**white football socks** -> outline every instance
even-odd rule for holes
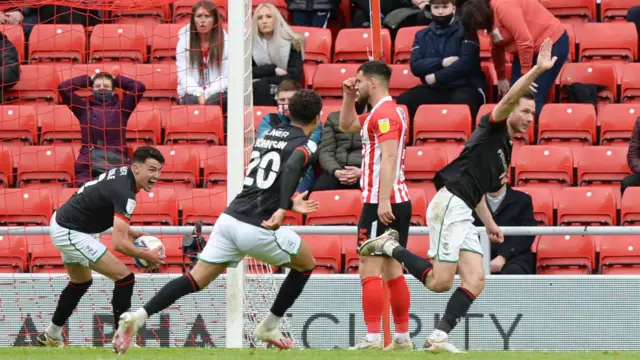
[[[56,340],[61,340],[62,338],[62,327],[60,327],[50,322],[46,330],[47,335],[52,338]]]
[[[366,337],[366,340],[369,342],[375,342],[379,340],[380,340],[380,333],[368,333]]]
[[[394,337],[395,342],[399,343],[403,343],[409,340],[410,339],[409,334],[410,333],[396,333]]]
[[[264,323],[265,328],[268,330],[272,330],[278,327],[279,321],[282,318],[271,313],[269,313],[269,315],[265,318]]]

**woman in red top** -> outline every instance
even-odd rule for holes
[[[511,85],[529,71],[537,59],[536,52],[546,38],[550,38],[553,43],[552,56],[557,57],[556,64],[537,79],[536,112],[539,115],[548,94],[569,55],[569,38],[563,24],[537,0],[468,0],[462,9],[461,22],[467,31],[487,30],[492,40],[492,56],[498,77],[498,91],[500,95],[506,94],[510,87],[505,70],[505,53],[510,53],[515,56],[512,66]]]

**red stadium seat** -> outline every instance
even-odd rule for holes
[[[73,187],[75,182],[75,176],[74,165],[75,159],[72,147],[68,146],[57,145],[55,146],[31,146],[22,148],[16,159],[16,164],[18,171],[17,184],[22,188],[63,187]]]
[[[401,65],[391,65],[392,71],[390,82],[390,92],[391,96],[396,97],[410,89],[416,86],[422,85],[421,80],[417,77],[413,75],[408,64]]]
[[[410,183],[433,182],[436,173],[448,164],[446,151],[445,151],[444,147],[436,146],[410,146],[405,148],[405,166],[404,170],[406,182]]]
[[[575,187],[568,187],[557,193],[555,200],[557,204],[557,209],[558,225],[574,225],[578,226],[599,225],[613,226],[617,225],[617,207],[615,194],[611,188]]]
[[[32,63],[58,61],[67,61],[84,63],[86,56],[86,37],[85,30],[83,25],[56,24],[36,24],[32,30],[29,39],[29,62]]]
[[[217,146],[208,148],[204,159],[204,187],[211,189],[216,189],[220,192],[226,194],[227,188],[227,146]]]
[[[594,1],[590,0],[541,0],[540,2],[556,17],[560,19],[564,23],[572,24],[578,33],[585,24],[596,20],[596,5]]]
[[[398,31],[395,38],[394,49],[394,58],[393,62],[397,64],[402,63],[409,63],[411,56],[414,42],[415,38],[417,32],[425,28],[425,26],[413,26],[409,27],[401,27]]]
[[[571,148],[558,146],[534,145],[530,145],[522,147],[512,155],[512,160],[515,170],[515,178],[514,185],[522,187],[538,187],[542,186],[556,190],[566,186],[570,186],[574,183],[573,164],[573,157]]]
[[[7,188],[13,185],[13,177],[14,173],[13,168],[13,161],[11,151],[7,149],[0,147],[0,188]]]
[[[599,102],[599,106],[598,110],[600,110],[600,104],[605,103],[612,103],[616,102],[617,96],[617,77],[615,67],[611,64],[605,64],[597,63],[566,63],[561,71],[559,84],[561,89],[560,98],[562,102],[567,102],[567,94],[563,87],[571,84],[575,82],[586,84],[597,84],[607,87],[598,93]]]
[[[21,147],[33,144],[37,142],[37,121],[34,107],[28,106],[0,105],[0,145],[6,149],[14,149],[13,156],[17,155]]]
[[[351,28],[349,29],[341,29],[336,38],[334,49],[334,63],[347,62],[354,62],[363,63],[368,61],[373,54],[372,32],[370,28]],[[389,30],[383,27],[381,34],[383,59],[387,63],[391,63],[392,58],[391,37]]]
[[[145,104],[139,104],[131,114],[127,124],[126,140],[129,145],[155,145],[161,143],[162,127],[162,121],[160,111],[151,105]]]
[[[590,146],[574,150],[574,158],[576,162],[577,174],[577,184],[580,186],[595,186],[612,188],[616,196],[617,204],[620,204],[620,183],[624,177],[631,174],[626,158],[627,150],[621,147],[594,146]]]
[[[60,188],[58,189],[52,189],[50,190],[53,202],[54,210],[57,210],[69,200],[79,189],[77,188]]]
[[[629,8],[639,5],[638,4],[637,0],[600,0],[600,17],[602,22],[611,22],[615,21],[626,22],[626,19]]]
[[[407,249],[414,254],[424,258],[428,258],[428,254],[430,243],[430,239],[429,235],[410,235],[408,239]]]
[[[58,98],[58,86],[62,80],[60,73],[56,71],[55,65],[51,64],[39,64],[35,65],[20,65],[20,79],[11,89],[7,90],[5,101],[10,102],[15,105],[24,104],[38,105],[43,104],[49,105],[55,103]]]
[[[640,103],[640,74],[638,74],[640,71],[640,63],[632,63],[626,65],[622,79],[621,90],[621,103]]]
[[[326,106],[332,104],[341,104],[342,100],[342,84],[346,79],[357,75],[358,64],[319,64],[313,80],[313,88],[323,99],[323,105]]]
[[[490,104],[484,104],[479,108],[478,113],[475,120],[475,126],[477,127],[480,122],[481,118],[485,115],[491,113],[497,104],[493,103],[488,103]]]
[[[444,104],[442,105],[421,105],[418,109],[413,120],[413,137],[415,145],[422,145],[428,143],[435,143],[446,146],[451,145],[458,146],[466,141],[470,136],[472,129],[472,121],[470,111],[467,105]]]
[[[346,236],[341,236],[342,250],[345,258],[344,261],[344,273],[351,274],[359,274],[359,256],[357,253],[357,235],[352,235],[348,236],[344,235]]]
[[[545,235],[539,237],[536,251],[537,253],[537,264],[538,274],[547,275],[564,275],[587,274],[592,273],[595,266],[595,244],[592,236],[574,235]]]
[[[40,143],[43,145],[50,145],[64,143],[80,143],[81,139],[81,129],[79,121],[67,105],[55,105],[47,107],[37,107],[37,118],[42,130]]]
[[[152,100],[161,100],[178,102],[177,93],[177,72],[175,64],[124,64],[120,66],[120,73],[126,76],[137,80],[143,83],[146,89],[143,99]]]
[[[29,264],[30,272],[33,273],[66,273],[66,269],[62,260],[60,252],[53,244],[48,235],[26,235],[27,247],[31,257]]]
[[[630,226],[637,226],[640,221],[640,202],[637,200],[640,199],[640,187],[628,187],[622,197],[621,212],[621,217],[620,221],[621,225]]]
[[[553,195],[551,191],[545,188],[527,187],[522,188],[518,187],[512,188],[526,193],[531,196],[534,210],[534,216],[539,225],[548,226],[554,225],[554,218],[553,214],[554,206]]]
[[[362,209],[362,195],[360,191],[356,190],[336,190],[334,191],[320,191],[312,192],[309,198],[311,200],[318,200],[321,205],[318,211],[307,215],[306,225],[357,225]]]
[[[16,49],[21,63],[25,61],[25,56],[24,52],[25,48],[25,37],[23,27],[22,25],[6,24],[0,24],[0,32],[6,36],[9,41],[13,44]]]
[[[314,75],[317,69],[318,64],[327,63],[331,63],[332,46],[333,41],[330,29],[312,27],[292,26],[292,30],[305,36],[304,53],[304,70],[307,86],[312,85]]]
[[[599,249],[599,259],[600,273],[603,275],[636,275],[640,274],[640,235],[610,236],[600,235],[593,237]]]
[[[165,159],[165,163],[162,168],[162,173],[156,187],[178,188],[178,187],[191,189],[198,186],[200,181],[199,175],[200,165],[200,160],[195,152],[189,151],[189,149],[178,146],[157,146],[156,148],[162,153]]]
[[[179,37],[178,38],[179,31],[185,24],[159,24],[155,26],[151,39],[151,46],[150,59],[152,64],[161,64],[159,63],[175,64],[176,58],[176,49]]]
[[[266,116],[271,113],[277,113],[279,112],[278,107],[274,106],[253,106],[254,125],[254,129],[256,133],[257,133],[261,120]]]
[[[154,188],[152,192],[141,191],[137,194],[136,205],[131,221],[131,226],[140,225],[138,226],[157,225],[165,226],[169,225],[174,226],[178,225],[178,205],[176,195],[173,189],[165,188]]]
[[[304,235],[303,239],[309,247],[316,261],[316,267],[313,272],[315,274],[336,274],[342,272],[342,253],[340,237],[336,236],[318,235]]]
[[[157,237],[163,242],[165,249],[165,264],[160,266],[159,271],[161,273],[167,273],[180,274],[188,270],[188,266],[189,260],[184,255],[182,251],[182,243],[183,235],[162,235]]]
[[[599,122],[601,126],[601,137],[600,141],[601,145],[605,145],[620,146],[626,149],[630,140],[633,129],[637,119],[640,114],[640,103],[638,104],[609,104],[603,107],[599,114]]]
[[[579,58],[581,62],[588,62],[595,61],[601,63],[609,63],[616,66],[618,82],[622,79],[622,75],[624,67],[627,63],[631,63],[638,58],[638,35],[634,23],[587,23],[578,34],[580,47],[579,52]]]
[[[422,189],[410,188],[409,191],[409,195],[412,204],[412,208],[411,225],[416,226],[427,226],[426,215],[426,210],[428,205],[430,201],[426,196],[425,191]]]
[[[464,145],[460,144],[462,145],[456,147],[448,146],[445,147],[445,151],[447,155],[447,162],[448,164],[452,162],[459,157],[464,148]]]
[[[0,226],[17,226],[34,225],[45,226],[49,225],[53,207],[51,195],[49,191],[44,189],[0,189]]]
[[[25,236],[15,235],[0,235],[0,273],[18,273],[25,272],[28,268],[28,251],[27,242]]]
[[[147,42],[145,30],[143,26],[136,24],[98,24],[93,29],[90,39],[90,47],[89,60],[92,62],[120,62],[125,61],[137,63],[145,63],[147,58],[146,51]]]
[[[167,121],[165,135],[165,144],[197,143],[201,143],[209,145],[224,145],[224,129],[222,111],[219,106],[199,105],[178,105],[172,107]]]
[[[556,143],[578,146],[593,145],[596,141],[596,115],[595,108],[590,104],[546,104],[543,108],[539,118],[538,135],[538,143],[545,145]]]
[[[226,192],[213,191],[209,189],[192,189],[189,193],[185,193],[179,200],[179,206],[182,211],[182,225],[195,225],[197,221],[201,221],[206,225],[213,225],[224,211],[227,206],[227,201]]]
[[[128,10],[120,10],[111,12],[113,23],[118,24],[136,24],[143,27],[145,29],[145,33],[149,36],[155,32],[155,28],[166,20],[167,22],[170,21],[171,15],[171,9],[169,4],[160,4],[154,7],[145,7],[144,9]],[[130,6],[130,0],[116,0],[117,3],[125,3]]]

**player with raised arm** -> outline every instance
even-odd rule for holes
[[[97,179],[85,183],[50,219],[50,235],[52,242],[60,252],[70,281],[60,295],[52,320],[45,331],[37,336],[39,346],[63,347],[62,328],[92,283],[92,270],[104,275],[115,282],[112,299],[114,322],[117,326],[120,315],[130,309],[135,279],[134,275],[125,264],[109,251],[96,235],[113,227],[112,244],[114,250],[130,257],[143,259],[152,266],[163,263],[164,256],[159,249],[150,251],[134,246],[133,241],[144,234],[131,229],[129,224],[136,205],[136,195],[140,190],[151,191],[159,177],[165,160],[157,149],[149,146],[142,146],[134,152],[132,165],[113,169],[100,175]]]
[[[501,243],[504,235],[494,221],[484,198],[484,193],[496,191],[505,183],[512,153],[512,138],[518,134],[526,133],[534,118],[536,111],[533,91],[535,79],[554,65],[556,58],[551,56],[552,44],[550,39],[546,39],[541,46],[536,65],[526,74],[520,78],[490,113],[482,117],[479,125],[466,143],[460,156],[436,174],[435,181],[438,191],[426,210],[430,237],[429,261],[408,251],[398,241],[398,232],[390,231],[378,238],[367,241],[360,248],[361,255],[381,252],[398,260],[416,278],[433,292],[445,292],[451,288],[457,270],[461,279],[461,284],[452,295],[446,307],[445,314],[425,343],[425,347],[432,351],[440,349],[451,352],[460,352],[449,340],[448,335],[484,288],[485,278],[482,260],[482,250],[472,214],[474,208],[484,225],[491,241]]]
[[[315,260],[308,245],[292,230],[280,227],[288,208],[300,214],[309,214],[318,208],[318,202],[304,200],[306,192],[291,199],[301,178],[310,164],[316,161],[316,144],[308,138],[316,130],[322,107],[322,99],[312,90],[304,89],[296,92],[289,102],[291,123],[282,123],[255,140],[242,191],[235,198],[216,222],[206,246],[198,256],[199,260],[190,272],[169,282],[149,301],[141,308],[134,312],[127,312],[121,316],[119,349],[123,354],[129,346],[130,340],[149,317],[165,309],[185,295],[199,291],[207,286],[229,267],[234,267],[247,255],[274,266],[285,266],[291,269],[281,286],[269,314],[254,331],[254,336],[259,340],[283,349],[291,348],[293,344],[282,336],[277,324],[302,292],[315,266]]]
[[[408,190],[404,182],[404,148],[408,127],[407,117],[403,109],[398,107],[389,94],[389,82],[391,75],[391,67],[380,61],[372,61],[359,66],[356,77],[345,80],[343,84],[343,100],[340,115],[340,129],[345,132],[360,132],[362,139],[362,175],[360,181],[364,203],[358,226],[358,246],[368,239],[380,236],[389,229],[395,229],[399,235],[399,242],[406,248],[412,211]],[[383,311],[383,280],[387,282],[390,292],[390,299],[396,332],[393,341],[386,349],[413,349],[408,328],[409,320],[410,294],[403,273],[403,268],[395,259],[384,256],[361,256],[359,262],[359,270],[362,287],[362,304],[367,331],[366,338],[351,349],[383,349],[383,340],[380,334]],[[358,116],[355,109],[355,101],[361,104],[369,104],[372,108],[371,112]],[[370,255],[383,255],[380,253],[371,253]]]

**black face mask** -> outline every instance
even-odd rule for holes
[[[438,27],[444,28],[448,26],[451,22],[454,16],[454,13],[450,13],[452,14],[442,16],[438,16],[434,14],[432,14],[432,19]]]

